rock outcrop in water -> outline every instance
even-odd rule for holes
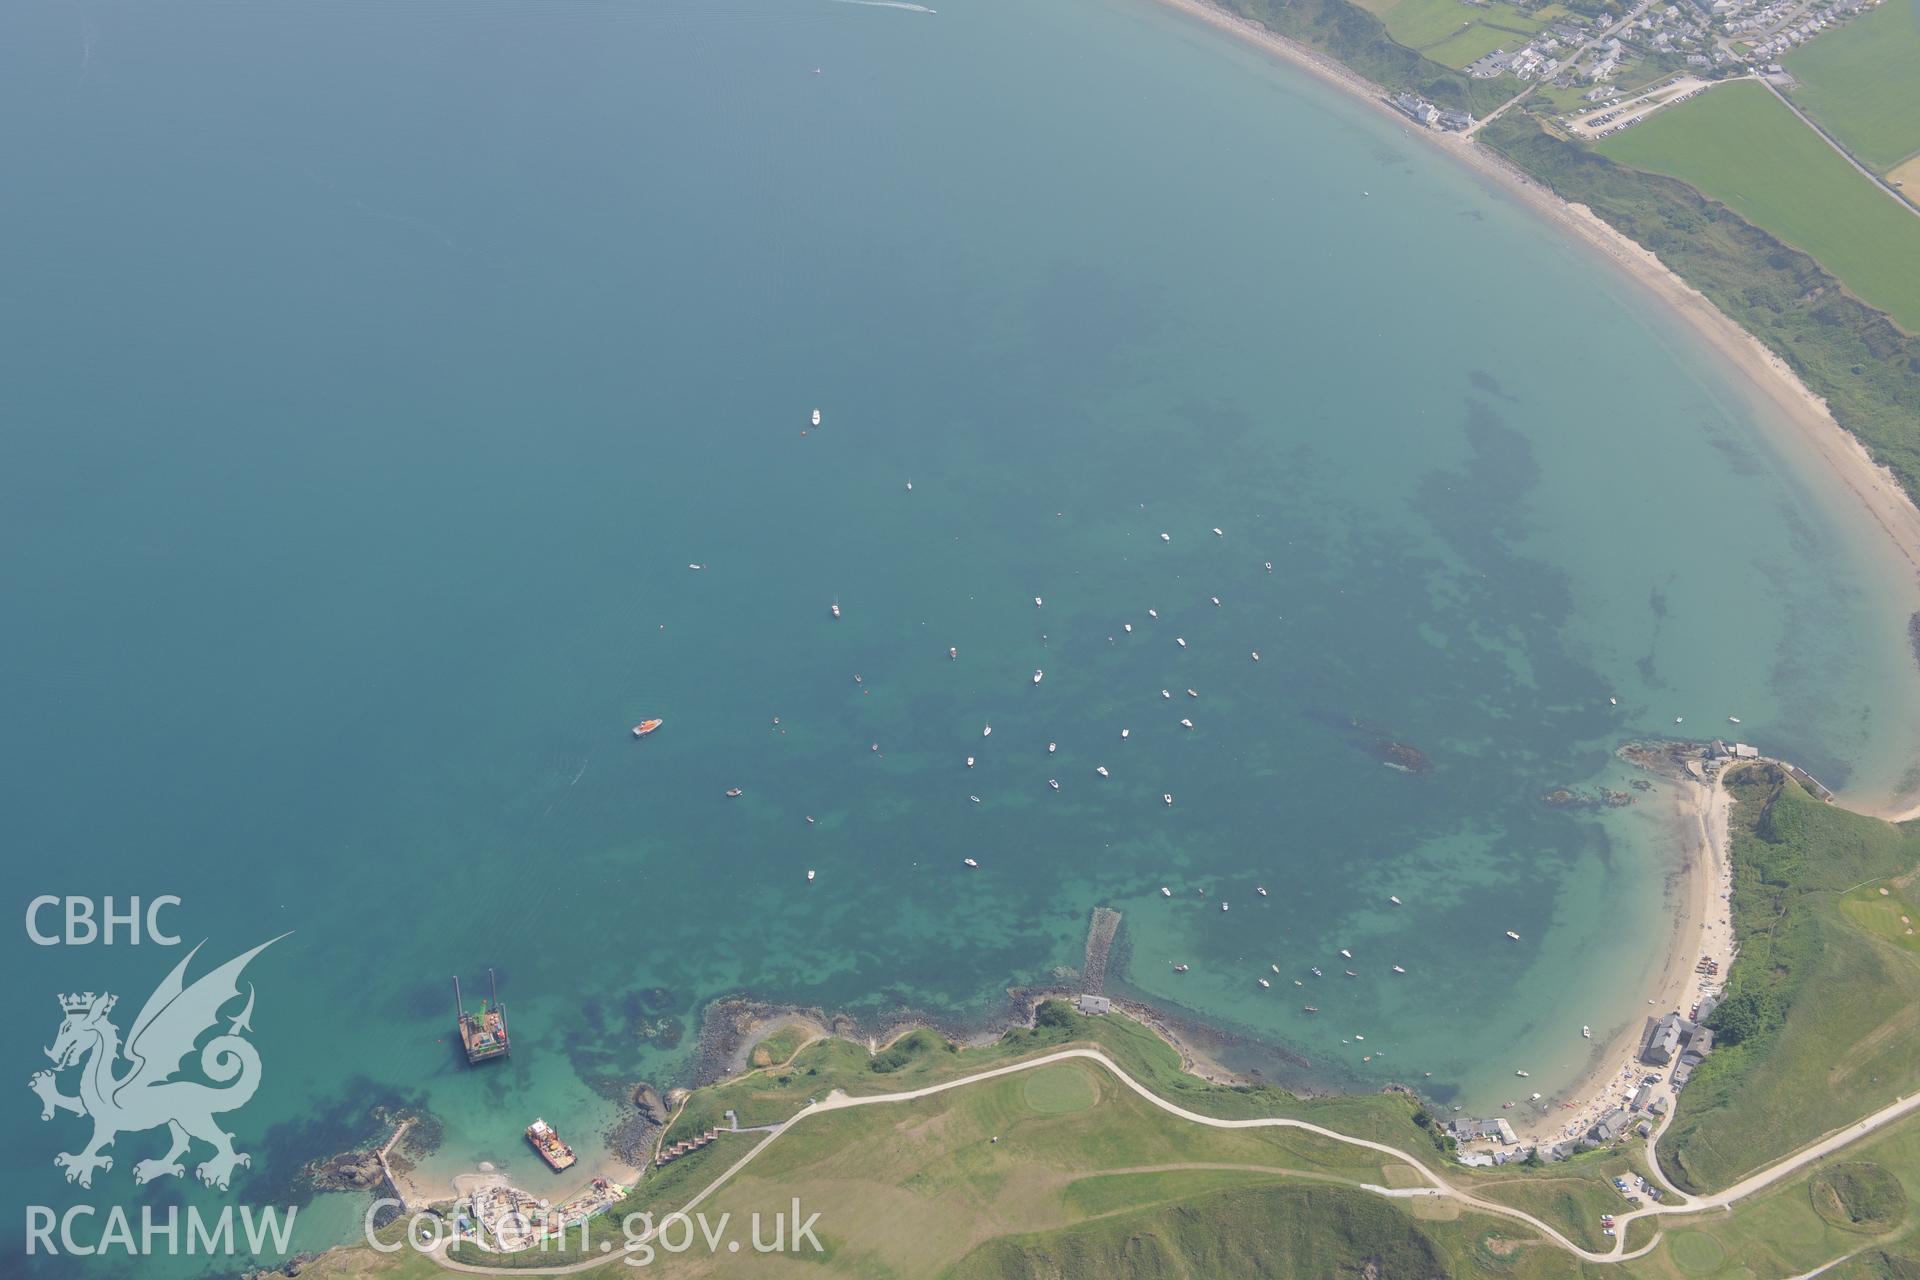
[[[1310,710],[1307,718],[1342,733],[1352,745],[1381,763],[1406,773],[1422,774],[1430,771],[1433,767],[1429,758],[1419,747],[1400,739],[1384,727],[1356,716]]]
[[[1628,792],[1602,788],[1593,793],[1585,793],[1566,788],[1558,788],[1542,796],[1542,802],[1549,807],[1563,809],[1587,809],[1628,806],[1634,803],[1634,797]]]
[[[643,1082],[635,1086],[632,1096],[633,1103],[640,1113],[657,1123],[664,1123],[668,1113],[667,1104],[658,1091],[650,1084]]]

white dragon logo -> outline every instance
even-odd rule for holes
[[[215,1114],[234,1111],[252,1099],[261,1078],[257,1049],[239,1033],[249,1031],[255,993],[248,983],[246,1005],[225,1032],[208,1040],[198,1053],[201,1073],[221,1087],[175,1078],[203,1033],[218,1026],[221,1008],[239,996],[238,977],[248,962],[279,938],[275,937],[185,986],[184,972],[204,941],[189,952],[152,994],[133,1023],[123,1051],[118,1030],[108,1018],[118,997],[90,992],[59,997],[65,1016],[52,1047],[45,1050],[55,1067],[34,1073],[28,1085],[42,1099],[44,1121],[62,1110],[93,1119],[94,1135],[82,1151],[55,1155],[54,1164],[65,1169],[67,1181],[90,1188],[95,1170],[111,1171],[114,1161],[101,1153],[121,1133],[167,1126],[172,1146],[163,1158],[139,1160],[132,1168],[136,1184],[185,1173],[180,1160],[195,1139],[211,1145],[215,1152],[194,1171],[204,1184],[226,1191],[235,1167],[250,1165],[250,1156],[234,1151],[232,1137],[214,1121]],[[66,1096],[58,1091],[57,1074],[82,1062],[78,1096]],[[123,1053],[131,1068],[118,1076],[114,1069]]]

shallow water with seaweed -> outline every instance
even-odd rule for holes
[[[12,611],[3,780],[18,894],[180,895],[174,927],[218,960],[291,929],[253,965],[262,1091],[227,1121],[254,1159],[230,1198],[284,1201],[302,1163],[369,1136],[371,1105],[427,1105],[446,1125],[430,1178],[488,1159],[551,1191],[520,1132],[538,1114],[591,1151],[628,1084],[684,1072],[706,1001],[738,990],[881,1018],[907,1008],[966,1023],[1078,961],[1091,906],[1125,912],[1126,989],[1249,1038],[1248,1059],[1299,1083],[1369,1088],[1419,1072],[1449,1102],[1496,1107],[1520,1065],[1549,1093],[1582,1068],[1578,1024],[1622,1025],[1656,956],[1670,847],[1657,794],[1623,811],[1550,808],[1553,789],[1628,789],[1615,746],[1641,734],[1740,732],[1839,785],[1882,786],[1914,758],[1916,683],[1903,629],[1913,604],[1859,520],[1694,345],[1609,274],[1378,117],[1148,5],[971,3],[936,14],[812,3],[405,6],[29,4],[3,18],[0,159],[27,176],[0,215],[13,242],[34,244],[0,319],[10,463],[0,481],[0,562]],[[53,991],[113,989],[132,1009],[178,957],[164,948],[38,947],[16,937],[5,1014],[35,1044],[59,1021]],[[82,1135],[21,1099],[3,1113],[16,1204],[219,1202],[188,1183],[135,1188],[126,1173],[160,1135],[123,1135],[118,1168],[84,1193],[49,1163]],[[517,1040],[509,1062],[470,1072],[452,1045],[451,973],[475,996],[492,966]],[[351,1230],[351,1207],[321,1200],[302,1221],[309,1246]],[[47,1275],[133,1273],[133,1263],[29,1259]]]

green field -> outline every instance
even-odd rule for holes
[[[1369,0],[1361,5],[1384,21],[1393,40],[1439,63],[1458,69],[1496,49],[1516,50],[1552,21],[1568,12],[1556,4],[1528,12],[1504,0],[1492,0],[1487,4],[1469,4],[1459,0]]]
[[[1750,766],[1728,781],[1734,796],[1735,925],[1741,948],[1729,974],[1726,1001],[1710,1020],[1723,1042],[1690,1082],[1658,1150],[1669,1177],[1683,1188],[1715,1189],[1920,1086],[1920,950],[1889,936],[1880,904],[1901,902],[1894,891],[1882,899],[1876,889],[1920,863],[1920,834],[1818,802],[1769,766]],[[1855,921],[1870,912],[1866,929]]]
[[[1878,7],[1836,31],[1826,33],[1785,57],[1784,64],[1800,84],[1791,94],[1797,103],[1853,152],[1866,166],[1884,174],[1920,151],[1920,0],[1886,0]]]
[[[1920,903],[1916,902],[1913,877],[1862,886],[1841,898],[1841,910],[1853,924],[1905,950],[1920,951]]]
[[[1676,177],[1735,210],[1748,220],[1814,256],[1854,294],[1891,314],[1909,332],[1920,331],[1920,219],[1853,169],[1761,85],[1747,82],[1722,86],[1598,144],[1600,152],[1623,164]]]

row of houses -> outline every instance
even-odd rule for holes
[[[679,1141],[658,1153],[655,1159],[656,1167],[661,1167],[682,1156],[702,1148],[718,1139],[719,1130],[710,1129],[695,1139]]]
[[[1474,118],[1468,113],[1444,109],[1424,99],[1401,91],[1388,99],[1390,105],[1424,127],[1454,131],[1463,131],[1473,126]]]

